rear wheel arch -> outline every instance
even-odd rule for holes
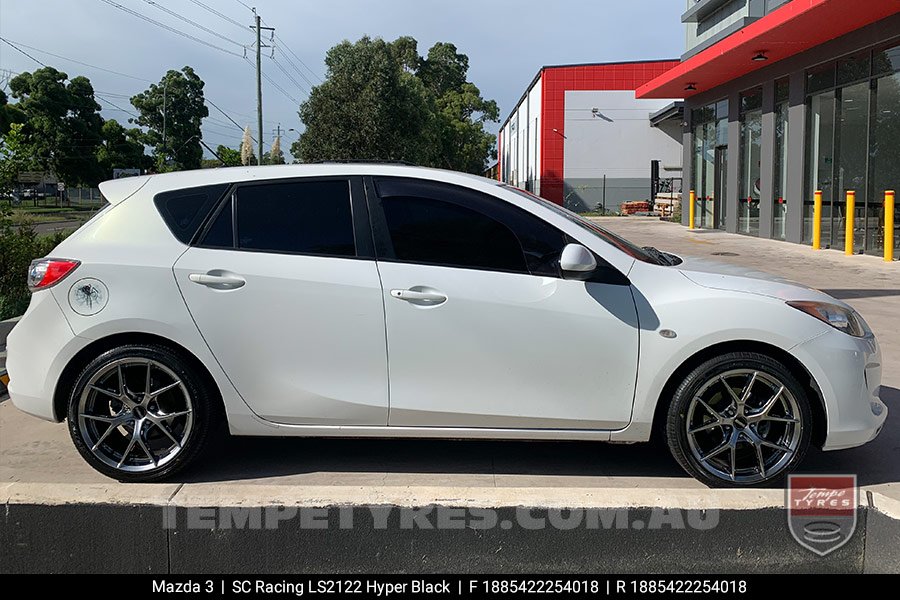
[[[69,399],[72,389],[83,369],[94,359],[107,351],[124,345],[139,344],[163,346],[175,352],[188,362],[202,379],[214,396],[221,415],[226,416],[224,404],[220,390],[213,376],[202,362],[191,352],[179,344],[167,338],[154,334],[143,332],[128,332],[114,334],[94,341],[77,353],[66,365],[57,381],[53,397],[54,417],[57,422],[65,419]]]
[[[671,374],[657,399],[652,428],[652,435],[656,438],[662,439],[665,434],[667,412],[676,388],[693,369],[713,357],[732,352],[754,352],[765,355],[782,363],[805,389],[813,415],[812,436],[812,444],[820,448],[824,443],[827,432],[827,412],[820,388],[806,367],[795,357],[785,350],[770,344],[753,340],[733,340],[712,345],[699,351],[684,361]]]

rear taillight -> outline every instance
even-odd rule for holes
[[[47,288],[59,282],[71,273],[80,263],[79,261],[64,259],[39,259],[32,262],[29,269],[27,283],[30,290],[35,291]]]

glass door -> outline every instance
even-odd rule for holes
[[[844,249],[847,222],[853,222],[853,249],[856,253],[864,251],[866,239],[866,230],[865,223],[867,208],[867,175],[869,112],[869,97],[870,83],[866,81],[840,90],[838,143],[840,163],[836,173],[838,196],[834,200],[832,212],[832,248]],[[849,189],[855,192],[855,208],[852,214],[847,212],[846,193]]]
[[[807,146],[808,152],[808,192],[804,202],[804,219],[803,236],[805,242],[811,242],[814,216],[814,191],[822,191],[821,242],[823,247],[830,247],[832,239],[832,204],[834,200],[835,187],[833,181],[835,138],[835,91],[829,91],[811,97],[809,103],[809,122]]]
[[[720,146],[715,149],[715,174],[713,211],[714,227],[720,229],[725,229],[725,222],[727,190],[727,166],[728,146]]]

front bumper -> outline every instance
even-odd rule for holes
[[[827,428],[823,450],[838,450],[860,446],[874,439],[880,432],[887,417],[888,409],[879,397],[881,380],[882,360],[880,349],[874,336],[870,335],[864,338],[856,338],[833,329],[795,347],[791,351],[809,370],[822,395],[825,404]]]
[[[89,341],[75,336],[53,295],[48,290],[35,293],[26,312],[10,333],[7,340],[8,359],[6,367],[10,378],[8,390],[12,403],[20,410],[43,419],[54,421],[62,420],[65,416],[55,414],[53,399],[56,384],[63,369],[76,352]]]

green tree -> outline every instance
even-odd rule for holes
[[[485,130],[485,123],[499,121],[499,110],[495,100],[484,100],[478,87],[467,80],[469,61],[467,56],[458,52],[454,44],[439,42],[430,49],[419,70],[419,76],[429,93],[435,116],[433,124],[431,151],[428,162],[433,166],[473,173],[482,173],[488,161],[496,159],[496,136]]]
[[[203,159],[202,164],[202,168],[214,168],[236,166],[242,165],[240,151],[220,144],[216,149],[216,153],[219,158],[211,158]]]
[[[19,123],[13,123],[5,134],[0,139],[0,194],[7,194],[13,189],[21,172],[34,169],[37,162],[33,152],[33,146],[28,143],[23,132],[24,125]]]
[[[403,38],[402,49],[379,39],[365,37],[354,43],[345,41],[330,49],[326,56],[327,80],[313,89],[308,99],[300,106],[299,115],[307,129],[291,147],[293,155],[302,162],[336,159],[378,159],[420,162],[427,143],[427,133],[431,116],[425,89],[420,80],[408,68],[410,38]]]
[[[143,144],[139,141],[143,133],[137,128],[127,129],[115,120],[106,120],[103,124],[101,132],[103,141],[98,151],[97,158],[103,173],[103,178],[111,178],[113,169],[120,168],[145,170],[151,168],[153,159],[145,154]]]
[[[216,151],[216,152],[225,164],[221,166],[241,166],[241,157],[240,150],[235,149],[222,145],[218,145]]]
[[[208,116],[209,112],[204,102],[204,82],[190,66],[185,66],[181,71],[169,70],[157,84],[151,84],[148,89],[131,98],[131,104],[140,112],[139,116],[131,121],[145,128],[141,135],[141,142],[153,148],[154,159],[160,170],[179,170],[199,168],[203,157],[203,150],[200,143],[202,119]]]
[[[71,231],[60,231],[51,235],[41,236],[37,234],[31,222],[13,219],[12,211],[4,207],[0,207],[0,320],[23,314],[30,301],[31,294],[27,286],[25,275],[32,259],[47,256]]]
[[[67,75],[51,67],[44,67],[31,73],[25,72],[10,80],[11,95],[19,101],[16,106],[26,117],[23,132],[41,168],[53,171],[61,180],[71,184],[94,185],[102,178],[96,155],[102,140],[101,135],[102,120],[91,83],[87,78],[79,76],[69,80]]]
[[[10,127],[14,123],[23,123],[26,119],[25,115],[16,105],[8,103],[8,95],[2,90],[0,90],[0,136],[4,135],[9,131]]]
[[[425,59],[419,55],[415,38],[404,36],[390,43],[365,37],[353,44],[346,41],[331,49],[325,58],[328,69],[326,82],[313,89],[309,99],[301,105],[299,114],[307,130],[292,146],[292,153],[301,161],[333,159],[393,159],[481,174],[488,161],[496,158],[496,137],[485,130],[486,123],[499,121],[499,112],[496,102],[484,99],[477,86],[467,80],[469,61],[453,44],[440,42],[431,47]]]

